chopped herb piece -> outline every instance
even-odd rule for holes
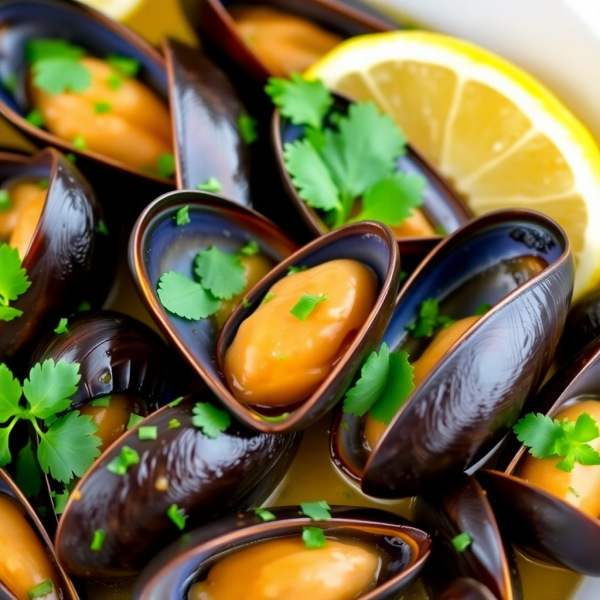
[[[92,542],[89,548],[93,551],[101,551],[106,537],[106,532],[100,529],[95,531]]]
[[[447,231],[445,227],[441,225],[437,225],[434,230],[436,234],[441,235],[447,235],[448,232]]]
[[[58,325],[54,330],[55,333],[60,334],[68,333],[68,319],[66,318],[61,318]]]
[[[39,180],[38,183],[39,188],[43,190],[47,190],[49,187],[49,179],[47,178],[43,178]]]
[[[84,151],[86,148],[86,143],[84,138],[82,135],[78,135],[73,139],[72,143],[75,148],[80,151]]]
[[[47,579],[42,582],[28,591],[28,596],[31,600],[35,600],[52,594],[54,590],[53,585],[51,579]]]
[[[231,424],[231,420],[228,413],[218,409],[209,403],[196,403],[193,409],[194,416],[192,420],[193,425],[201,430],[209,438],[213,439],[218,437],[220,433],[226,431]]]
[[[181,426],[181,422],[177,419],[170,419],[168,423],[168,427],[171,429],[175,429],[180,427]]]
[[[348,422],[344,421],[340,423],[340,428],[346,431],[348,431],[350,430],[350,426]]]
[[[186,205],[178,210],[175,216],[175,221],[177,226],[182,226],[190,223],[189,212],[189,206]]]
[[[271,292],[268,292],[264,297],[261,302],[261,304],[265,304],[267,303],[275,297],[275,294]]]
[[[184,398],[185,397],[179,397],[169,403],[167,406],[171,408],[175,407],[179,405],[183,402]]]
[[[289,80],[278,78],[270,78],[265,89],[266,93],[270,96],[274,104],[278,106],[282,115],[290,120],[294,125],[306,125],[319,130],[322,126],[323,119],[333,104],[333,97],[320,80],[310,81],[304,79],[299,73],[292,73]]]
[[[33,80],[33,84],[37,87],[53,95],[61,94],[67,92],[72,92],[76,93],[85,91],[91,86],[92,80],[92,75],[88,68],[77,59],[69,58],[44,58],[34,62],[32,66]]]
[[[476,309],[474,314],[475,316],[479,316],[483,315],[488,312],[491,308],[491,304],[487,303],[481,303]]]
[[[109,231],[104,221],[104,220],[101,219],[98,224],[98,228],[97,230],[100,234],[108,236],[109,235]]]
[[[260,247],[258,243],[254,240],[250,240],[247,244],[240,249],[238,253],[245,256],[254,256],[260,253]]]
[[[75,163],[77,159],[75,155],[71,153],[67,153],[65,156],[71,163]]]
[[[436,329],[440,327],[446,327],[455,322],[455,320],[447,316],[439,315],[439,305],[437,299],[430,298],[423,301],[420,308],[418,318],[416,322],[405,327],[411,333],[414,338],[430,337],[434,335]]]
[[[600,437],[600,432],[597,422],[587,413],[580,414],[575,422],[565,419],[561,422],[546,415],[529,413],[518,421],[513,427],[519,441],[529,448],[529,452],[536,458],[563,458],[555,467],[568,473],[572,470],[577,462],[582,465],[600,465],[600,454],[591,446],[587,443]]]
[[[13,73],[8,74],[3,80],[3,86],[9,93],[14,94],[17,88],[17,76]]]
[[[300,266],[291,266],[287,267],[287,272],[288,270],[287,276],[292,275],[299,272],[305,271],[308,267],[306,265],[302,265]]]
[[[258,139],[258,134],[256,128],[257,123],[255,119],[254,119],[248,115],[240,115],[237,121],[238,129],[243,140],[245,144],[249,145]]]
[[[94,113],[98,115],[110,113],[112,110],[112,105],[108,102],[104,101],[94,102]]]
[[[310,314],[311,314],[318,304],[328,300],[327,296],[323,294],[316,296],[303,293],[300,299],[289,312],[295,317],[301,321],[305,321]]]
[[[251,304],[249,300],[245,297],[243,298],[242,299],[242,304],[243,308],[247,308],[251,306]]]
[[[55,492],[51,493],[54,505],[54,514],[58,515],[62,514],[64,511],[70,495],[68,489],[65,487],[62,493],[59,494]]]
[[[139,464],[140,460],[140,457],[138,452],[128,446],[123,446],[119,455],[119,456],[112,460],[106,467],[108,471],[119,476],[125,476],[129,467]]]
[[[23,493],[29,498],[36,496],[40,492],[42,484],[42,478],[31,442],[29,439],[26,445],[18,451],[16,463],[16,472],[15,479],[17,484]],[[0,403],[2,400],[2,395],[0,392]]]
[[[122,87],[123,81],[122,77],[115,73],[111,73],[108,77],[106,81],[108,87],[114,91],[118,90]]]
[[[262,508],[258,508],[253,510],[258,519],[264,522],[268,522],[271,521],[276,520],[276,516],[271,512],[268,510]]]
[[[28,290],[31,285],[25,269],[21,267],[21,262],[17,248],[12,248],[6,244],[0,244],[0,264],[2,268],[0,271],[0,320],[4,320],[9,321],[16,317],[21,316],[22,312],[9,306],[9,303],[14,301]]]
[[[160,177],[167,179],[173,178],[175,171],[175,159],[173,154],[168,153],[164,153],[159,156],[157,163],[157,171]]]
[[[268,422],[281,422],[287,419],[290,415],[290,413],[286,412],[276,416],[269,416],[261,415],[261,419]]]
[[[72,59],[77,59],[83,57],[86,53],[84,49],[69,42],[63,39],[32,39],[26,42],[25,50],[26,58],[29,63],[33,63],[41,60],[53,58]]]
[[[245,269],[238,255],[223,252],[213,245],[209,249],[199,252],[195,260],[195,273],[200,278],[202,286],[217,298],[227,300],[238,294],[242,293],[246,285]]]
[[[133,413],[130,416],[130,418],[127,426],[127,430],[131,430],[144,420],[144,417]]]
[[[206,318],[215,313],[220,308],[220,301],[198,283],[179,273],[171,271],[162,275],[159,281],[158,295],[164,308],[170,312],[186,319],[196,321]]]
[[[85,312],[91,310],[91,304],[86,300],[80,303],[77,309],[78,312]]]
[[[99,398],[90,402],[89,404],[93,407],[103,407],[107,408],[110,406],[111,396],[104,396],[106,397]]]
[[[453,546],[457,552],[461,553],[465,550],[472,545],[473,540],[470,535],[466,532],[462,532],[456,536],[451,540]]]
[[[106,62],[122,74],[128,77],[136,77],[140,68],[140,64],[137,60],[113,54],[111,54],[106,57]]]
[[[570,491],[578,498],[580,497],[580,493],[574,488],[575,487],[569,486],[569,491]]]
[[[302,513],[306,516],[310,518],[314,521],[325,521],[331,519],[330,507],[326,501],[316,501],[318,502],[303,503],[300,505]]]
[[[212,176],[205,181],[205,182],[197,184],[196,189],[201,191],[205,191],[213,193],[217,193],[223,190],[223,186],[219,180]]]
[[[326,540],[323,529],[316,527],[303,527],[302,538],[304,542],[307,549],[317,549],[325,547],[326,543]]]
[[[138,430],[138,438],[143,441],[148,440],[156,440],[158,437],[158,426],[141,426]]]
[[[177,504],[172,504],[167,511],[167,515],[176,526],[180,530],[184,530],[187,518],[187,515],[185,515],[183,510],[178,507]]]
[[[10,200],[10,195],[8,191],[8,190],[3,189],[1,190],[0,191],[0,211],[4,211],[8,210],[12,208],[12,204]]]
[[[25,116],[25,120],[32,125],[39,128],[43,127],[45,123],[45,119],[42,113],[39,109],[33,109]]]

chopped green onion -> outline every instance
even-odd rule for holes
[[[106,537],[106,532],[100,529],[95,531],[92,542],[89,548],[93,551],[101,551]]]
[[[108,471],[117,475],[122,476],[126,475],[129,467],[140,463],[140,457],[138,452],[128,446],[123,446],[119,456],[111,461],[107,466]]]
[[[51,579],[47,579],[28,591],[28,596],[31,600],[35,600],[52,594],[54,590],[53,585]]]
[[[473,541],[471,537],[467,532],[463,532],[456,536],[452,540],[452,544],[457,552],[462,552],[467,549],[471,545]]]
[[[138,438],[141,440],[156,440],[158,436],[157,430],[158,430],[157,426],[141,426],[138,431]]]
[[[177,504],[172,504],[167,511],[167,515],[180,531],[184,529],[187,518],[182,509],[178,508]]]
[[[254,509],[255,514],[261,521],[266,522],[276,520],[276,516],[271,512],[268,510],[260,508]]]

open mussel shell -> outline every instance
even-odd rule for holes
[[[398,171],[423,177],[427,183],[423,193],[423,204],[421,209],[429,222],[436,228],[441,228],[446,232],[451,233],[472,219],[473,215],[466,205],[438,171],[430,164],[426,158],[413,147],[408,145],[406,154],[397,161]],[[271,125],[271,142],[276,157],[277,167],[284,187],[295,208],[314,237],[322,235],[329,230],[317,212],[302,200],[286,168],[284,157],[284,145],[299,139],[303,134],[305,127],[293,124],[276,109],[273,114]],[[347,112],[350,100],[338,94],[334,94],[335,103],[332,110],[343,114]],[[413,240],[421,238],[404,238]]]
[[[238,119],[247,112],[226,74],[196,49],[192,49],[177,41],[168,40],[163,44],[169,79],[170,101],[174,130],[177,171],[177,188],[182,189],[194,189],[212,177],[216,178],[223,187],[219,194],[245,206],[251,206],[249,182],[249,151],[239,132]]]
[[[91,269],[98,240],[98,229],[101,218],[101,211],[92,189],[76,168],[61,154],[52,149],[46,149],[33,158],[27,158],[20,155],[0,154],[0,178],[4,180],[10,179],[14,181],[31,177],[48,180],[49,184],[45,204],[36,229],[22,263],[31,282],[29,289],[10,305],[24,313],[10,322],[0,321],[0,362],[18,360],[18,355],[24,356],[38,341],[44,332],[57,326],[59,319],[74,311],[80,302],[85,299],[91,279]]]
[[[303,527],[316,525],[324,530],[325,536],[335,538],[342,536],[349,539],[360,536],[362,532],[382,536],[376,547],[390,555],[390,562],[387,570],[382,570],[375,588],[361,596],[361,600],[394,600],[408,588],[419,575],[430,554],[431,540],[427,534],[400,517],[381,510],[344,507],[338,506],[331,509],[332,519],[315,523],[299,512],[298,507],[286,507],[269,509],[277,519],[262,523],[253,512],[212,523],[196,530],[172,545],[154,559],[144,571],[135,588],[133,598],[137,600],[160,600],[166,598],[186,598],[191,584],[206,575],[209,568],[220,559],[234,551],[262,541],[301,536]]]
[[[442,241],[407,281],[398,297],[394,314],[383,338],[392,352],[408,340],[407,326],[414,322],[423,301],[432,298],[442,301],[449,297],[448,315],[455,319],[473,315],[482,302],[489,303],[493,307],[458,339],[407,399],[370,455],[364,447],[362,419],[339,413],[332,429],[331,448],[335,463],[350,476],[360,481],[363,493],[384,498],[407,497],[439,487],[441,481],[451,479],[485,456],[501,439],[517,419],[525,401],[542,381],[563,328],[573,288],[574,266],[569,243],[563,230],[552,220],[535,211],[511,210],[492,213],[476,219]],[[498,275],[496,271],[504,262],[530,258],[544,261],[548,265],[534,275],[524,267]],[[470,281],[478,283],[467,295],[452,295]]]
[[[470,578],[460,578],[454,582],[440,595],[436,597],[436,600],[498,600],[482,583]]]
[[[43,38],[58,38],[83,47],[92,54],[102,56],[112,53],[134,59],[140,63],[141,69],[138,77],[166,102],[168,83],[163,59],[158,52],[127,28],[97,11],[77,2],[63,2],[56,0],[7,0],[0,3],[0,78],[3,82],[17,76],[17,86],[13,93],[0,84],[0,113],[28,139],[38,146],[52,145],[76,156],[80,167],[93,184],[100,197],[114,198],[116,189],[135,187],[135,194],[119,194],[119,198],[127,198],[127,205],[139,203],[143,206],[152,198],[171,189],[173,184],[147,173],[136,170],[120,162],[95,152],[78,149],[71,143],[29,123],[25,117],[32,108],[26,92],[26,65],[25,48],[27,40]],[[124,206],[118,207],[122,214]]]
[[[26,498],[18,487],[4,470],[0,468],[0,495],[5,495],[14,500],[21,506],[30,524],[36,533],[46,550],[48,556],[56,569],[61,588],[57,596],[64,600],[80,600],[73,585],[61,567],[57,560],[53,545],[36,514],[29,504]],[[17,598],[0,582],[0,600],[17,600]]]
[[[488,493],[501,526],[514,543],[536,558],[562,566],[585,575],[600,577],[600,521],[557,497],[513,475],[527,450],[518,441],[512,433],[498,466],[502,471],[482,470],[476,475]],[[531,409],[552,416],[568,405],[576,403],[578,399],[599,397],[600,393],[600,339],[596,339],[552,377],[546,384],[532,403]]]
[[[265,0],[261,5],[274,8],[312,22],[344,38],[396,29],[397,25],[372,9],[355,0],[343,3],[337,0]],[[199,28],[204,38],[226,55],[244,71],[259,83],[264,84],[273,74],[269,68],[252,49],[251,45],[240,33],[233,18],[228,11],[232,6],[248,4],[240,1],[224,0],[200,0],[198,14],[191,16],[192,24]]]
[[[222,329],[218,339],[216,352],[219,369],[214,380],[208,382],[223,403],[246,425],[259,431],[275,433],[304,429],[328,412],[340,399],[359,369],[364,359],[378,344],[393,311],[394,299],[398,289],[400,260],[397,245],[390,229],[379,223],[365,221],[340,228],[309,243],[270,272],[247,294],[248,306],[238,305]],[[375,303],[367,319],[329,374],[309,397],[294,407],[281,408],[281,412],[286,414],[285,418],[277,420],[265,419],[251,407],[238,401],[229,390],[222,374],[222,367],[225,353],[231,344],[241,323],[257,308],[268,291],[277,281],[287,276],[289,266],[305,266],[309,268],[337,259],[351,259],[362,263],[371,268],[377,277],[377,295]]]
[[[174,504],[187,515],[186,531],[217,518],[259,505],[270,495],[286,473],[300,440],[300,435],[269,435],[250,431],[234,422],[215,438],[209,437],[193,424],[195,403],[214,401],[213,395],[206,391],[189,397],[176,406],[165,406],[116,441],[98,460],[76,486],[61,518],[56,536],[56,549],[59,560],[68,573],[84,578],[113,579],[127,577],[141,570],[153,556],[182,533],[168,515],[169,508]],[[129,468],[123,477],[107,471],[107,465],[118,456],[125,445],[139,453],[140,463]],[[138,431],[141,426],[158,428],[156,440],[139,440]],[[100,530],[107,534],[102,547],[98,552],[90,548],[95,532]]]
[[[521,600],[523,596],[520,579],[512,547],[504,544],[491,507],[484,491],[474,478],[463,476],[453,485],[440,492],[432,493],[417,499],[415,506],[415,522],[425,530],[433,533],[433,548],[431,560],[424,572],[424,580],[431,597],[435,598],[457,577],[473,578],[485,585],[496,600]],[[460,552],[454,547],[452,540],[461,533],[467,533],[473,542]]]

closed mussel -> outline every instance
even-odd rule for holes
[[[398,393],[381,393],[382,407],[377,396],[359,410],[353,399],[339,412],[332,431],[331,448],[335,463],[350,476],[361,481],[363,492],[380,497],[406,497],[439,487],[440,482],[465,470],[492,449],[516,421],[524,403],[541,382],[563,328],[573,286],[573,258],[564,232],[550,219],[531,211],[501,211],[477,218],[441,243],[406,282],[380,349],[379,361],[388,357],[396,364],[388,380]]]
[[[144,571],[134,591],[135,600],[150,600],[175,597],[196,600],[203,597],[206,589],[215,600],[243,597],[252,600],[266,598],[265,590],[282,598],[290,589],[299,596],[323,600],[349,600],[359,597],[363,600],[390,600],[398,598],[418,576],[429,556],[431,541],[428,535],[405,520],[385,511],[332,506],[330,519],[315,522],[302,515],[298,507],[286,507],[252,512],[215,522],[194,531],[161,553]]]

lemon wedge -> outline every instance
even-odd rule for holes
[[[531,208],[547,214],[561,224],[569,236],[576,262],[575,298],[600,282],[600,153],[590,133],[545,87],[522,70],[493,54],[465,41],[429,32],[411,31],[361,36],[342,43],[308,70],[306,77],[320,79],[330,88],[359,100],[373,100],[383,112],[389,113],[403,129],[411,142],[427,156],[453,184],[476,214],[503,208]]]
[[[102,12],[117,21],[124,21],[138,9],[143,4],[144,0],[83,0],[84,3]]]

